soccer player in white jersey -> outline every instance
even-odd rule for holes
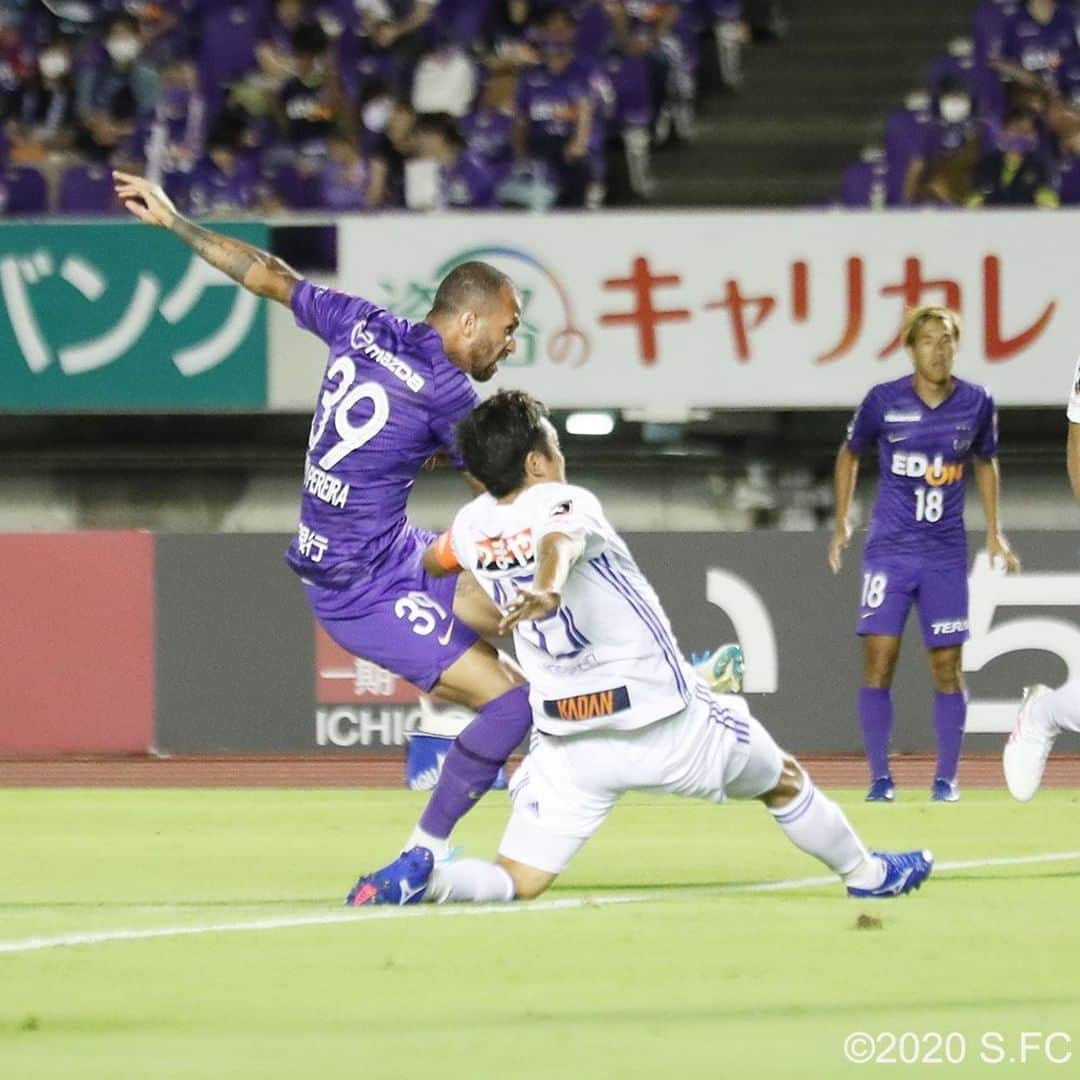
[[[714,695],[682,658],[659,600],[590,491],[566,483],[563,457],[545,408],[525,393],[503,391],[476,408],[458,427],[458,444],[470,472],[487,490],[458,513],[453,525],[424,555],[429,573],[454,573],[468,566],[504,614],[503,629],[513,631],[518,660],[529,680],[534,729],[532,749],[511,781],[512,813],[494,863],[471,858],[435,865],[431,850],[416,846],[379,871],[361,878],[348,897],[351,905],[527,899],[542,894],[602,824],[623,791],[646,790],[722,802],[726,797],[762,800],[792,842],[836,871],[853,897],[892,897],[919,887],[933,869],[929,851],[888,854],[867,851],[839,807],[818,790],[796,760],[782,751],[737,695]]]
[[[1004,773],[1009,791],[1018,801],[1030,801],[1040,786],[1046,763],[1057,736],[1063,731],[1080,732],[1080,679],[1071,679],[1055,691],[1040,683],[1026,688],[1013,731],[1006,744],[1003,756]],[[1068,473],[1075,500],[1080,504],[1080,360],[1077,361],[1067,413],[1069,424],[1066,456]]]

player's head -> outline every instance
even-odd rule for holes
[[[467,470],[496,498],[501,498],[533,484],[548,482],[565,482],[565,461],[560,448],[557,432],[548,418],[548,410],[543,404],[523,391],[502,390],[476,407],[457,427],[457,441]]]
[[[514,351],[516,333],[521,317],[521,300],[516,288],[508,276],[489,264],[477,260],[461,264],[449,273],[439,285],[427,321],[440,333],[447,356],[476,381],[487,381],[496,373],[499,361]]]
[[[960,340],[961,328],[958,314],[943,306],[925,305],[909,310],[901,331],[901,341],[910,353],[916,374],[931,383],[942,384],[950,380]]]

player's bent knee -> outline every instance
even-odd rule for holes
[[[803,789],[804,784],[808,781],[808,777],[796,759],[790,755],[785,753],[783,757],[783,767],[778,782],[775,787],[758,797],[768,808],[777,808],[785,805],[796,797]]]
[[[524,677],[515,664],[507,658],[502,657],[491,645],[484,641],[477,641],[448,668],[444,671],[433,691],[436,695],[445,700],[477,710],[525,682]]]
[[[536,898],[546,891],[556,878],[556,874],[523,864],[507,858],[500,856],[497,861],[510,876],[514,886],[514,899],[529,900]]]

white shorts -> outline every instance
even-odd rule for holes
[[[623,791],[661,792],[720,803],[727,797],[748,800],[773,789],[779,781],[784,755],[770,735],[751,714],[743,697],[713,694],[701,683],[686,710],[646,727],[630,731],[600,730],[573,736],[550,736],[535,732],[533,747],[514,775],[509,788],[514,809],[498,850],[501,856],[550,873],[561,873],[586,841],[600,828]]]

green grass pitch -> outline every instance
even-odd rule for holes
[[[930,805],[922,791],[903,791],[894,806],[867,806],[856,791],[837,795],[868,844],[893,848],[932,847],[939,862],[974,861],[981,865],[937,872],[920,893],[895,901],[851,902],[836,885],[740,892],[738,884],[818,877],[823,868],[794,849],[756,803],[719,807],[642,796],[627,798],[555,889],[531,906],[454,918],[426,905],[417,916],[374,918],[339,907],[356,874],[387,860],[418,814],[424,797],[403,791],[284,791],[0,790],[0,1078],[289,1078],[436,1078],[831,1077],[890,1068],[847,1063],[843,1039],[854,1031],[868,1032],[895,1074],[1066,1076],[1080,1068],[1080,858],[986,866],[988,860],[1080,851],[1078,793],[1046,790],[1031,804],[1017,805],[1001,792],[966,791],[957,805]],[[509,807],[504,793],[488,796],[458,830],[469,854],[492,855]],[[196,933],[29,949],[29,941],[101,931],[180,930]],[[209,927],[308,918],[340,921],[229,932]],[[1048,1047],[1056,1066],[1030,1033],[1065,1033]],[[603,901],[558,909],[549,902],[583,897]],[[857,928],[859,914],[877,916],[881,927]]]

